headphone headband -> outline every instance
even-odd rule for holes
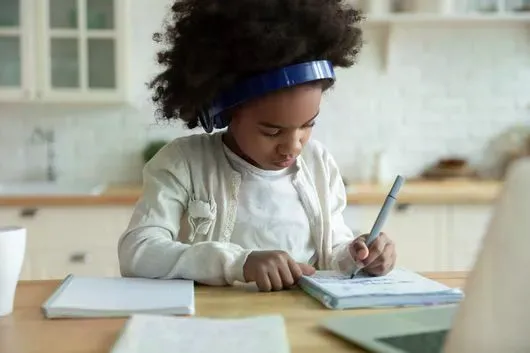
[[[230,121],[222,116],[223,112],[247,101],[271,92],[313,81],[322,80],[326,80],[335,81],[335,74],[331,62],[324,60],[319,60],[296,64],[273,70],[250,78],[236,85],[230,89],[222,93],[213,100],[211,104],[200,111],[199,115],[199,119],[204,130],[209,133],[215,128],[223,128],[227,126]]]

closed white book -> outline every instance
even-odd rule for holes
[[[217,352],[246,353],[289,353],[290,351],[284,320],[281,315],[268,315],[236,318],[174,317],[140,314],[132,316],[126,323],[110,353],[170,353],[179,352],[194,353]]]
[[[451,304],[459,302],[463,297],[463,292],[457,288],[451,288],[443,284],[430,279],[412,271],[402,268],[396,268],[387,275],[377,277],[365,275],[359,275],[351,279],[349,276],[331,271],[317,271],[313,276],[303,276],[299,282],[299,286],[307,293],[319,301],[329,309],[345,309],[375,307],[390,307]]]
[[[127,317],[133,314],[140,313],[171,315],[194,315],[195,311],[194,292],[194,282],[190,280],[170,279],[166,280],[141,278],[113,277],[95,277],[68,275],[51,296],[43,304],[41,308],[46,318],[74,318],[97,317]]]

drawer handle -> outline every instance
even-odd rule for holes
[[[73,263],[86,263],[87,258],[87,254],[85,253],[75,253],[70,256],[70,262]]]
[[[403,212],[407,211],[410,207],[410,204],[406,203],[401,203],[397,205],[397,208],[396,206],[398,212]]]
[[[38,209],[36,208],[25,208],[20,211],[20,217],[25,218],[31,218],[35,217],[38,211]]]

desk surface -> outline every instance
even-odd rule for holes
[[[0,319],[0,353],[67,353],[108,353],[126,319],[62,319],[48,320],[44,319],[40,310],[41,305],[57,287],[60,281],[21,281],[17,289],[14,314]],[[286,327],[292,353],[331,352],[365,352],[361,350],[356,350],[351,345],[317,327],[319,321],[332,315],[350,315],[368,313],[371,309],[336,311],[326,309],[318,302],[299,290],[264,293],[257,292],[254,286],[230,287],[215,287],[197,286],[195,294],[196,302],[196,316],[221,317],[246,316],[278,313],[283,315],[286,321]],[[465,280],[465,273],[455,272],[426,273],[428,277],[452,287],[463,287]]]

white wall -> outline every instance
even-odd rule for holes
[[[530,122],[530,26],[511,24],[447,24],[399,24],[392,27],[387,48],[384,27],[371,26],[367,29],[365,46],[357,66],[348,70],[338,70],[338,84],[326,96],[314,136],[324,142],[335,156],[344,175],[350,179],[365,178],[370,171],[373,153],[382,148],[390,150],[395,169],[407,175],[414,175],[441,156],[458,155],[480,162],[487,142],[502,130],[515,123]],[[29,106],[0,105],[0,181],[44,177],[44,147],[28,143],[32,129],[38,126],[55,128],[57,137],[57,162],[60,180],[98,180],[106,182],[127,182],[140,180],[142,149],[148,141],[158,138],[172,138],[190,133],[180,128],[180,123],[169,125],[156,122],[143,85],[154,71],[154,51],[151,35],[158,27],[163,8],[154,9],[139,2],[133,10],[133,40],[130,46],[130,64],[132,96],[135,101],[145,101],[140,108],[48,108]]]

